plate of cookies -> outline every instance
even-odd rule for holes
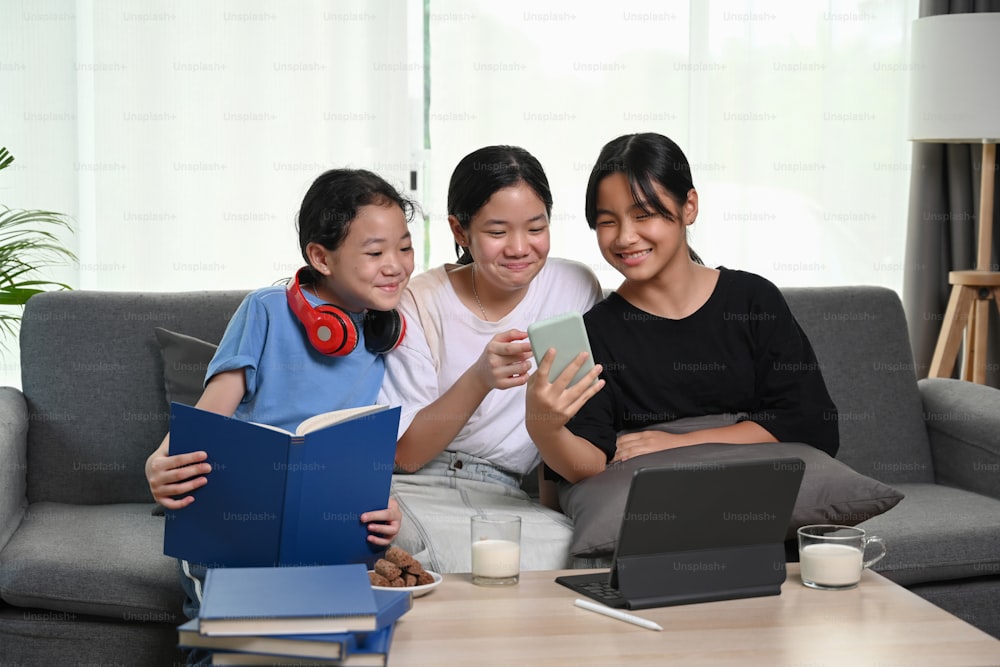
[[[368,571],[370,581],[373,589],[380,590],[405,590],[411,592],[413,597],[420,597],[432,591],[442,580],[442,576],[437,573],[424,569],[420,562],[409,553],[397,546],[392,546],[386,551],[385,555],[376,562],[373,570]]]

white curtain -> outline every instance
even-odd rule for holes
[[[586,6],[573,0],[494,2],[487,0],[430,0],[430,97],[431,177],[425,196],[434,214],[430,229],[437,242],[431,264],[454,258],[444,216],[447,179],[458,158],[488,143],[518,143],[536,155],[547,170],[554,192],[553,253],[581,259],[592,265],[606,286],[616,286],[620,277],[604,263],[582,216],[586,179],[602,145],[619,134],[655,130],[679,142],[691,163],[702,206],[690,242],[708,264],[758,271],[780,285],[878,284],[901,289],[910,147],[904,135],[908,22],[916,17],[916,2],[900,0],[763,1],[723,0],[630,0]]]
[[[372,168],[407,189],[411,167],[406,4],[385,2],[168,1],[82,0],[75,2],[3,3],[3,60],[24,66],[5,73],[4,138],[21,169],[3,204],[65,211],[76,219],[79,267],[69,267],[66,281],[81,288],[160,291],[257,287],[291,275],[301,262],[294,225],[299,202],[312,180],[326,168],[346,166]]]
[[[605,266],[582,216],[584,184],[601,145],[623,132],[658,131],[676,139],[691,160],[702,209],[690,240],[708,264],[755,270],[782,285],[865,283],[901,288],[910,146],[904,137],[908,29],[918,9],[912,0],[748,1],[624,0],[593,5],[571,1],[377,0],[279,2],[275,0],[9,0],[0,4],[0,140],[18,160],[0,175],[0,205],[66,212],[76,221],[76,234],[65,239],[81,261],[49,277],[86,289],[162,291],[259,287],[290,275],[300,262],[293,220],[304,191],[319,172],[335,166],[370,167],[407,191],[413,170],[427,221],[414,223],[420,270],[454,258],[444,203],[450,171],[464,154],[491,142],[523,145],[543,162],[554,190],[553,253],[589,262],[607,287],[617,285],[618,275]],[[0,382],[17,385],[16,345],[4,351]]]

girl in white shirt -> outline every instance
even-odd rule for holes
[[[408,328],[402,345],[387,355],[383,399],[403,407],[392,492],[406,517],[396,542],[436,572],[470,572],[470,516],[481,513],[518,514],[522,519],[522,569],[555,569],[569,566],[570,520],[532,500],[520,487],[523,476],[535,469],[541,459],[525,428],[525,384],[534,364],[526,330],[530,323],[569,311],[585,312],[603,296],[594,272],[578,262],[548,258],[552,199],[547,179],[539,161],[522,148],[490,145],[468,155],[456,166],[448,189],[448,220],[460,257],[456,264],[444,264],[412,278],[398,308],[404,315]]]

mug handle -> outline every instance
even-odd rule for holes
[[[883,539],[877,536],[868,536],[865,540],[865,552],[869,544],[875,544],[879,547],[880,553],[876,556],[863,562],[863,568],[868,568],[882,559],[887,553],[886,547]]]

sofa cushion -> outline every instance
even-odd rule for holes
[[[888,554],[873,568],[888,578],[904,586],[918,583],[997,575],[1000,571],[1000,500],[956,488],[932,484],[902,483],[895,486],[905,494],[905,498],[889,512],[861,523],[859,527],[885,539]]]
[[[706,444],[660,451],[609,465],[605,471],[575,485],[560,485],[560,503],[564,512],[574,520],[574,534],[570,549],[574,556],[601,556],[614,551],[633,472],[639,468],[655,466],[688,466],[713,462],[768,458],[799,457],[805,464],[804,475],[786,537],[792,538],[799,526],[817,523],[835,523],[853,525],[886,511],[898,503],[903,496],[895,489],[859,473],[817,449],[801,443],[764,443],[752,445]]]
[[[858,472],[889,484],[934,482],[934,475],[921,398],[919,394],[905,315],[898,294],[889,288],[870,286],[849,286],[824,288],[783,288],[782,292],[796,318],[812,344],[828,390],[837,408],[840,443],[837,458]]]
[[[164,385],[168,403],[175,402],[193,406],[203,393],[205,375],[208,366],[218,346],[195,337],[156,327],[155,334],[160,347],[164,372]]]
[[[188,664],[184,654],[177,646],[177,623],[139,623],[73,613],[0,605],[0,664],[10,667],[100,666],[109,667],[180,667]]]
[[[164,519],[151,516],[149,503],[86,506],[41,502],[30,505],[22,523],[0,555],[0,597],[9,604],[24,607],[137,621],[181,622],[182,590],[176,560],[162,555]]]
[[[918,382],[925,411],[928,433],[930,438],[936,483],[980,493],[995,498],[1000,498],[1000,439],[996,436],[1000,428],[1000,389],[971,382],[948,378],[924,378]]]
[[[81,291],[43,292],[31,298],[24,308],[20,337],[22,386],[29,410],[27,477],[28,500],[76,504],[143,503],[152,500],[143,470],[147,457],[160,444],[170,424],[164,387],[162,359],[153,328],[160,326],[206,340],[219,340],[246,291],[162,292]]]

